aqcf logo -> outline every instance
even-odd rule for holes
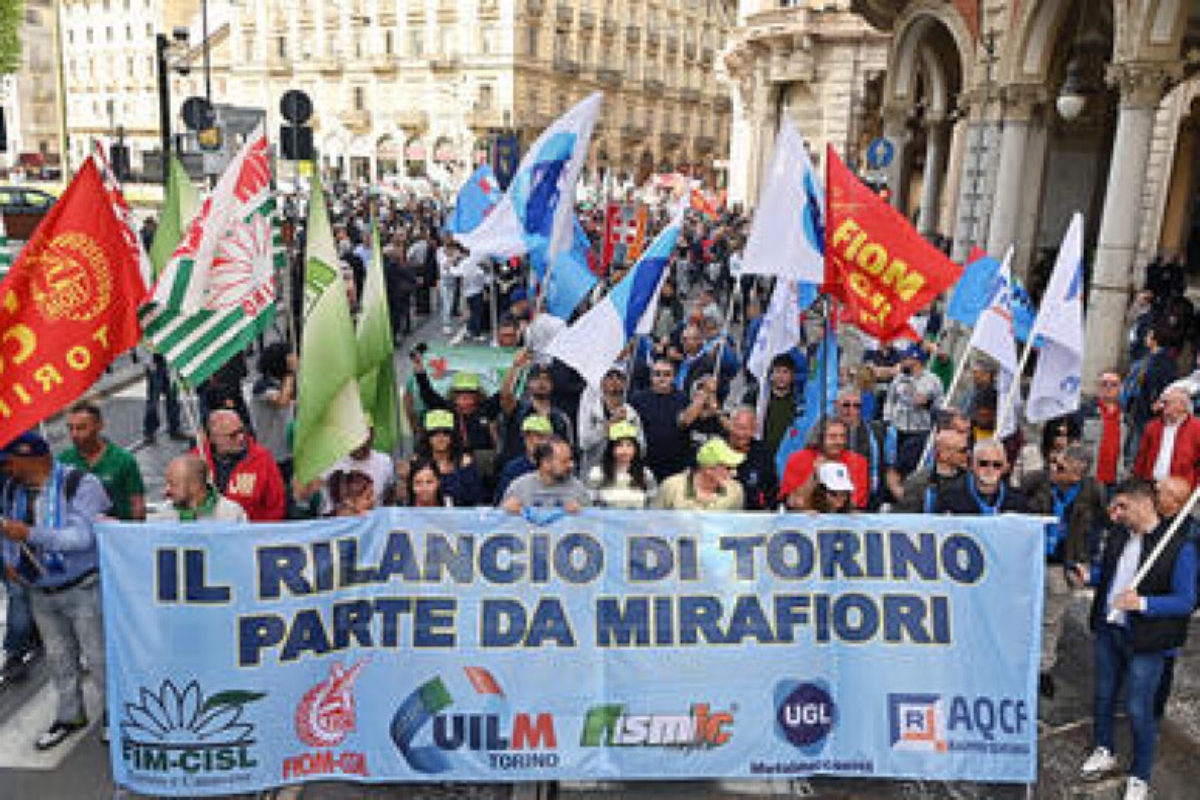
[[[306,744],[312,747],[331,747],[339,745],[356,726],[355,706],[353,688],[367,661],[362,660],[347,669],[337,662],[332,666],[328,677],[308,690],[296,708],[295,717],[295,727],[298,737]]]
[[[413,691],[401,704],[394,715],[390,728],[392,740],[406,762],[416,771],[430,775],[451,770],[451,762],[445,753],[463,750],[486,754],[489,766],[497,770],[557,767],[557,738],[553,715],[546,713],[508,712],[507,699],[498,681],[488,670],[480,667],[464,667],[463,672],[471,689],[474,705],[469,712],[442,713],[455,704],[455,699],[442,676],[433,677]],[[427,727],[429,744],[417,743],[425,740]]]

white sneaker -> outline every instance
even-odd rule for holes
[[[1110,750],[1103,747],[1097,747],[1086,759],[1080,770],[1080,777],[1086,780],[1096,780],[1113,771],[1117,768],[1117,760]]]
[[[1146,800],[1149,796],[1149,786],[1147,782],[1139,778],[1131,776],[1127,782],[1124,796],[1124,800]]]

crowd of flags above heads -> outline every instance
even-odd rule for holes
[[[996,340],[1006,335],[1038,346],[1040,354],[1031,387],[1027,417],[1037,422],[1078,407],[1082,345],[1082,221],[1075,215],[1038,315],[1003,261],[975,253],[964,271],[926,243],[898,213],[853,177],[831,149],[826,153],[826,181],[822,181],[797,130],[784,121],[746,245],[740,274],[776,277],[776,290],[750,361],[752,371],[761,376],[772,357],[800,342],[798,316],[822,292],[844,307],[827,325],[848,321],[884,341],[911,333],[910,318],[941,292],[957,284],[948,309],[948,319],[979,329],[972,344],[1019,370]],[[271,323],[277,300],[276,276],[285,262],[277,228],[266,137],[260,128],[249,140],[202,204],[178,163],[172,163],[161,223],[147,259],[132,233],[127,205],[100,158],[101,194],[118,222],[131,270],[156,279],[139,312],[146,340],[192,385],[207,378]],[[527,151],[506,193],[484,166],[463,187],[447,226],[474,258],[527,255],[544,310],[567,320],[595,287],[596,277],[588,267],[589,242],[576,217],[575,190],[601,108],[599,93],[585,99],[548,127]],[[331,238],[310,233],[330,229],[320,187],[314,182],[305,276],[305,310],[309,331],[303,350],[333,349],[353,370],[301,383],[297,444],[297,474],[317,475],[372,423],[385,442],[394,436],[395,378],[389,371],[391,338],[380,333],[388,317],[380,257],[373,258],[357,335],[343,293],[329,291],[340,271]],[[560,334],[547,350],[576,367],[591,382],[597,382],[630,337],[647,330],[681,230],[685,206],[707,214],[713,210],[694,190],[684,193],[680,209],[619,284]],[[32,242],[13,269],[36,260],[44,240]],[[52,407],[39,407],[43,419],[73,398]],[[0,439],[16,435],[10,425],[0,430]]]

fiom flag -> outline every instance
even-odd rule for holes
[[[1036,423],[1078,410],[1080,402],[1081,378],[1084,339],[1082,299],[1083,287],[1083,220],[1081,214],[1075,213],[1063,241],[1031,334],[1039,344],[1037,363],[1031,384],[1027,412],[1028,421]]]
[[[800,135],[790,121],[785,120],[777,138],[774,157],[747,240],[741,268],[741,274],[756,274],[795,278],[817,284],[825,282],[825,194]]]
[[[502,197],[498,182],[490,166],[484,163],[473,172],[458,193],[454,208],[447,219],[446,228],[452,234],[469,233],[475,229],[499,202]]]
[[[905,218],[856,178],[829,146],[826,157],[828,194],[827,210],[826,251],[828,262],[828,291],[845,302],[851,322],[868,334],[887,342],[904,331],[911,317],[959,278],[963,270],[921,237]]]
[[[147,292],[136,253],[127,244],[124,224],[114,212],[95,161],[89,158],[34,233],[0,285],[0,331],[4,331],[3,380],[0,384],[0,447],[84,394],[115,357],[136,344],[140,337],[136,306]]]
[[[573,235],[572,225],[577,179],[586,159],[588,147],[602,103],[602,94],[595,93],[578,104],[547,128],[529,149],[503,198],[491,213],[471,232],[457,235],[458,240],[473,254],[505,258],[524,254],[539,247],[544,248],[547,260],[552,263],[559,254],[570,248]]]
[[[648,331],[656,312],[658,293],[681,230],[682,218],[681,212],[656,238],[636,265],[603,299],[573,324],[560,332],[550,346],[549,353],[574,367],[592,386],[598,386],[605,373],[615,361],[628,340],[636,333]]]
[[[120,183],[111,167],[104,149],[98,141],[93,140],[93,158],[101,177],[109,203],[122,226],[122,234],[127,248],[136,260],[143,278],[143,284],[148,285],[154,278],[152,266],[135,224],[132,210],[121,189]]]
[[[275,317],[277,290],[275,273],[286,266],[286,256],[274,222],[275,200],[271,190],[267,140],[260,125],[237,154],[191,224],[186,235],[156,283],[150,300],[140,311],[146,337],[188,384],[196,385],[205,380],[250,343]]]
[[[358,381],[358,354],[345,283],[338,266],[337,253],[327,213],[325,197],[319,180],[313,177],[311,185],[307,224],[305,271],[305,313],[298,372],[297,408],[293,450],[296,481],[305,484],[320,476],[339,459],[364,442],[368,433]]]

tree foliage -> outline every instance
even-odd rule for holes
[[[0,76],[15,73],[20,68],[21,60],[21,39],[20,34],[24,18],[24,0],[0,0]]]

